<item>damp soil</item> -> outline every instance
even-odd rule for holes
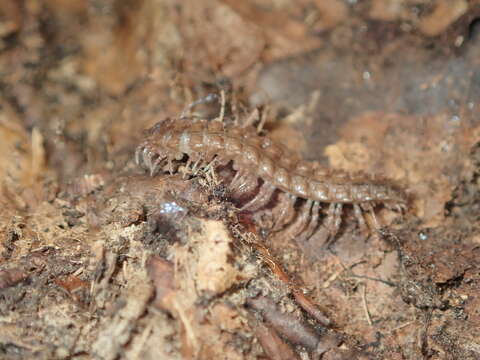
[[[259,0],[238,1],[1,0],[0,11],[0,359],[480,359],[480,119],[480,2],[475,0],[431,0],[299,1]],[[148,127],[165,118],[176,118],[186,110],[206,119],[218,116],[221,106],[215,102],[188,106],[211,93],[226,96],[226,118],[247,119],[257,110],[267,134],[304,158],[331,168],[380,174],[400,183],[409,195],[409,207],[403,215],[380,207],[374,214],[382,229],[362,231],[350,208],[345,211],[339,234],[326,244],[324,224],[306,241],[297,241],[285,232],[270,232],[255,214],[242,213],[230,200],[225,184],[206,181],[204,177],[158,174],[151,177],[135,164],[134,154]]]

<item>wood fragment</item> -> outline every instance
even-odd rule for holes
[[[14,269],[2,270],[0,272],[0,289],[4,289],[13,286],[26,279],[28,275],[27,274],[27,273],[22,270],[15,268]]]
[[[270,359],[287,360],[293,360],[300,359],[298,355],[294,353],[290,346],[281,339],[275,330],[269,327],[262,323],[258,322],[253,326],[256,336],[266,354]]]
[[[315,349],[320,341],[319,335],[315,333],[314,329],[309,326],[296,317],[291,314],[283,313],[279,310],[273,301],[260,295],[259,297],[247,300],[247,303],[253,308],[261,312],[264,318],[274,329],[294,343],[304,346],[312,350]]]
[[[373,322],[372,324],[371,316],[369,311],[367,302],[366,297],[366,291],[367,287],[366,283],[363,284],[362,301],[363,307],[366,317],[367,321],[370,326],[372,326]]]
[[[333,325],[332,321],[304,294],[302,290],[295,285],[270,253],[267,248],[255,240],[250,239],[249,244],[253,245],[261,255],[263,260],[270,268],[273,273],[284,283],[290,288],[295,299],[300,306],[311,316],[321,324],[328,327]],[[251,233],[253,238],[255,238],[255,234]]]

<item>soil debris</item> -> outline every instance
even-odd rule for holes
[[[300,1],[261,0],[71,1],[2,0],[0,12],[0,359],[385,359],[480,359],[479,268],[480,105],[479,36],[480,3],[476,0]],[[186,177],[164,173],[151,177],[136,165],[133,156],[147,129],[161,120],[183,114],[240,123],[246,119],[305,160],[319,161],[325,167],[385,175],[408,188],[410,207],[402,216],[385,208],[365,219],[368,224],[381,223],[379,231],[364,232],[348,210],[335,242],[323,242],[322,229],[300,246],[280,232],[267,232],[270,218],[238,209],[229,196],[226,185],[215,181],[215,174]]]

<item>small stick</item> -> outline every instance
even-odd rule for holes
[[[15,269],[1,270],[0,273],[0,289],[4,289],[13,286],[27,278],[28,274],[22,270],[18,268],[13,268]]]
[[[274,329],[260,322],[252,320],[250,322],[253,329],[258,340],[268,357],[272,359],[287,360],[300,360],[300,358],[296,355],[291,347],[287,343],[283,341]]]
[[[364,310],[368,324],[371,326],[373,325],[370,314],[368,308],[368,306],[366,298],[366,291],[367,287],[366,283],[363,283],[364,286],[362,294],[362,301]]]
[[[346,279],[353,278],[367,279],[368,280],[380,282],[387,285],[391,287],[395,287],[398,285],[394,283],[394,282],[386,280],[380,278],[376,278],[364,275],[360,275],[352,274],[347,277],[346,278]]]
[[[399,330],[412,324],[416,323],[416,320],[412,320],[414,321],[409,321],[392,329],[389,331],[388,332],[389,334],[390,332],[390,334]]]
[[[273,328],[275,330],[286,337],[292,342],[296,344],[300,344],[310,349],[315,349],[318,345],[320,341],[320,337],[311,326],[292,314],[288,313],[282,313],[271,299],[261,296],[247,300],[247,304],[257,311],[260,311],[264,318]]]
[[[266,247],[256,241],[256,237],[254,233],[249,232],[251,235],[250,239],[245,238],[238,229],[235,229],[237,233],[242,239],[246,240],[249,244],[254,246],[257,251],[261,254],[262,259],[269,267],[274,274],[283,282],[288,286],[298,304],[309,314],[321,324],[328,327],[332,326],[332,322],[308,297],[304,295],[303,291],[296,286],[289,278],[278,263],[275,260]]]

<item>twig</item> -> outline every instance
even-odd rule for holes
[[[28,277],[28,274],[24,271],[18,268],[14,268],[12,269],[4,270],[0,270],[0,289],[4,289],[15,285],[20,282],[24,280]]]
[[[367,287],[366,283],[363,283],[364,287],[362,295],[362,301],[364,310],[368,324],[371,326],[373,325],[370,314],[368,308],[368,306],[366,298],[366,291]]]
[[[256,337],[264,350],[267,356],[272,359],[285,360],[299,360],[300,358],[296,355],[291,347],[287,343],[283,341],[274,329],[262,323],[252,319],[250,322],[252,328],[254,329]]]
[[[390,330],[388,333],[392,333],[401,329],[415,323],[417,321],[415,320],[411,321],[409,321]]]
[[[351,274],[351,275],[346,278],[346,279],[351,278],[358,278],[370,280],[380,282],[392,287],[396,287],[397,285],[396,283],[378,278],[371,277],[364,275],[359,275]]]
[[[248,299],[247,302],[251,307],[258,311],[260,311],[264,318],[272,327],[274,329],[286,337],[292,342],[296,344],[300,344],[312,350],[316,348],[320,342],[320,338],[313,328],[296,317],[292,314],[288,313],[283,313],[278,309],[276,305],[272,300],[262,296],[256,298]]]
[[[256,234],[249,232],[245,235],[237,228],[233,228],[236,235],[254,247],[260,254],[262,259],[276,276],[289,287],[296,301],[303,309],[320,323],[325,326],[332,326],[332,322],[308,297],[304,295],[303,291],[294,284],[273,257],[265,246],[256,241]]]

